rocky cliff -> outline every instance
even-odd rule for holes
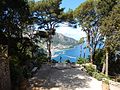
[[[72,47],[78,44],[78,41],[74,39],[63,35],[64,34],[57,33],[53,36],[52,43],[53,48],[60,49],[62,49]]]

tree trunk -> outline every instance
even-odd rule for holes
[[[90,62],[93,63],[93,51],[91,47],[90,52]]]
[[[82,57],[82,45],[80,45],[81,48],[80,53],[80,57]]]
[[[102,73],[106,72],[105,71],[105,66],[106,66],[104,61],[102,69]]]
[[[10,74],[9,62],[8,55],[8,46],[5,47],[4,45],[5,48],[1,51],[3,52],[0,52],[0,90],[11,90],[11,87]]]
[[[108,54],[109,56],[108,52],[108,48],[106,48],[106,72],[105,73],[107,77],[108,75]]]
[[[95,60],[95,56],[96,52],[94,51],[92,56],[93,64]]]
[[[33,60],[34,54],[33,49],[31,52],[32,58]]]
[[[48,46],[49,56],[49,61],[51,61],[51,43],[50,41]]]
[[[47,44],[48,52],[48,60],[50,63],[51,59],[51,39],[49,39]]]
[[[93,49],[90,45],[90,36],[88,31],[87,40],[87,45],[90,51],[90,62],[93,63]]]
[[[84,49],[84,59],[86,55],[85,56],[86,52],[86,49]]]

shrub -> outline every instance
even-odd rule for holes
[[[88,64],[84,64],[84,66],[88,74],[93,77],[100,81],[104,78],[104,79],[109,80],[110,78],[105,75],[106,74],[100,73],[96,70],[96,69],[95,65],[94,65],[90,63],[86,63]]]
[[[109,79],[110,78],[104,75],[106,74],[95,72],[93,72],[93,77],[96,78],[96,79],[101,81],[103,78]]]
[[[109,80],[105,78],[101,81],[104,83],[108,85],[109,85]],[[108,88],[107,90],[109,90]]]
[[[96,65],[98,70],[101,71],[102,71],[102,68],[105,57],[105,50],[103,49],[99,49],[95,50],[95,55],[93,63]]]
[[[52,63],[58,63],[58,61],[57,61],[53,59],[52,58]]]
[[[46,54],[42,54],[36,57],[36,64],[38,67],[42,65],[41,64],[48,61],[47,55]]]
[[[71,63],[70,60],[65,60],[65,63]]]
[[[77,64],[81,64],[85,63],[86,59],[84,58],[78,58],[77,63]]]
[[[87,64],[89,65],[85,65],[85,69],[86,69],[88,74],[92,76],[94,71],[95,73],[96,71],[95,67],[91,64]]]

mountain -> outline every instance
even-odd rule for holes
[[[55,49],[56,48],[60,49],[73,47],[74,46],[78,44],[78,41],[74,39],[63,35],[64,34],[56,33],[53,37],[52,42],[53,40],[52,45]]]

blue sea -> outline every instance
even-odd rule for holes
[[[75,46],[72,48],[61,50],[57,52],[56,52],[52,55],[57,57],[51,58],[53,59],[59,62],[60,62],[60,58],[61,58],[61,62],[64,62],[66,60],[70,60],[72,62],[76,62],[77,60],[80,56],[81,45],[76,45],[78,46]],[[82,58],[84,54],[85,51],[85,58],[88,58],[89,54],[89,49],[84,50],[82,47]]]

